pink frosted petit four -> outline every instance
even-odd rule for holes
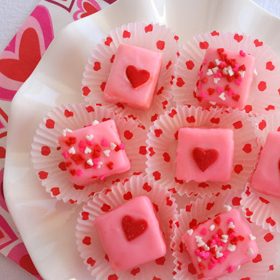
[[[217,105],[242,109],[247,101],[254,74],[255,58],[241,50],[238,52],[231,52],[221,48],[217,49],[209,49],[206,51],[204,59],[199,72],[199,77],[197,84],[196,96],[201,103],[207,105]]]
[[[182,240],[192,261],[198,272],[198,278],[209,279],[215,279],[228,273],[238,270],[241,265],[250,261],[256,257],[258,253],[258,248],[256,242],[256,238],[252,233],[246,221],[243,219],[238,211],[234,209],[230,210],[230,206],[227,206],[229,211],[218,215],[211,219],[201,224],[194,229],[190,229],[183,235]]]
[[[73,131],[68,129],[63,130],[63,136],[59,137],[59,142],[63,156],[65,161],[65,165],[69,172],[71,180],[74,184],[81,185],[85,185],[90,183],[97,179],[101,179],[102,180],[109,176],[122,173],[128,171],[130,168],[130,163],[120,139],[114,120],[108,120],[103,122],[94,121],[92,125],[79,129]]]
[[[140,196],[131,200],[125,204],[104,215],[97,217],[95,221],[95,225],[102,245],[104,250],[108,256],[112,268],[116,270],[126,270],[134,268],[136,266],[152,261],[165,255],[166,253],[166,247],[159,224],[154,212],[153,205],[148,197],[144,196]]]
[[[161,67],[161,54],[157,52],[134,46],[121,44],[118,48],[106,85],[104,92],[104,97],[106,101],[114,103],[124,103],[134,108],[147,109],[150,107],[156,87]]]
[[[188,182],[193,180],[197,182],[213,181],[216,182],[225,182],[229,180],[231,176],[233,161],[234,143],[232,130],[228,129],[212,128],[213,129],[195,128],[179,128],[176,162],[176,179]]]
[[[253,174],[251,184],[253,188],[262,193],[275,196],[280,198],[280,132],[270,132],[266,140],[266,142],[261,152],[258,164],[255,173]]]

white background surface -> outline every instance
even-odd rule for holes
[[[0,0],[0,51],[2,51],[24,21],[25,19],[39,1],[40,0]],[[22,280],[33,279],[23,272],[11,262],[0,255],[0,270],[1,272],[0,279],[14,280]],[[255,0],[255,2],[261,4],[271,12],[276,15],[280,16],[280,0]]]
[[[41,1],[39,0],[0,0],[0,51],[2,51],[15,34],[22,24],[26,18],[37,4]]]

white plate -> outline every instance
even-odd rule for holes
[[[180,35],[182,39],[187,40],[194,34],[213,30],[244,32],[264,40],[274,48],[280,55],[280,31],[280,21],[262,10],[248,0],[156,0],[120,0],[110,7],[94,15],[67,26],[51,45],[33,74],[21,88],[14,99],[10,115],[4,189],[7,204],[27,248],[38,270],[44,279],[57,279],[61,280],[73,278],[81,280],[86,280],[91,278],[80,258],[76,249],[74,235],[74,228],[79,208],[67,205],[50,198],[40,185],[31,166],[30,155],[30,149],[33,135],[42,117],[49,109],[58,104],[82,100],[79,91],[83,68],[91,49],[109,30],[124,23],[143,20],[164,23]],[[280,273],[275,271],[275,279],[279,278]]]

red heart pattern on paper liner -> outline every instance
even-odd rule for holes
[[[187,252],[186,248],[181,239],[182,235],[186,233],[187,230],[191,229],[195,230],[198,224],[205,222],[208,218],[212,218],[216,215],[222,212],[231,210],[234,205],[231,198],[234,194],[229,193],[226,195],[215,195],[217,196],[199,198],[192,202],[190,207],[187,203],[185,209],[182,207],[180,213],[177,217],[178,226],[174,228],[173,241],[171,245],[175,259],[175,271],[176,279],[193,279],[199,273],[195,268]],[[268,272],[273,270],[276,263],[276,252],[274,248],[279,241],[279,235],[268,232],[253,223],[248,223],[248,225],[251,229],[253,234],[256,238],[256,241],[259,248],[259,254],[244,266],[242,265],[238,271],[234,271],[228,275],[229,279],[256,279],[264,277]],[[235,195],[239,194],[235,191]],[[214,224],[219,221],[217,219]]]
[[[144,84],[148,81],[150,77],[150,73],[146,70],[142,69],[138,69],[134,66],[133,65],[129,65],[126,69],[126,75],[133,88],[136,88]]]
[[[81,104],[73,104],[68,106],[62,105],[59,111],[55,109],[49,112],[48,116],[43,120],[34,137],[34,142],[37,147],[33,146],[32,151],[32,162],[38,161],[41,163],[34,165],[38,178],[51,196],[63,201],[71,204],[78,203],[85,201],[96,192],[117,182],[122,181],[136,172],[138,175],[145,167],[145,155],[138,153],[141,146],[145,141],[146,137],[144,129],[139,123],[129,119],[125,119],[115,115],[112,111],[100,106],[91,106],[83,103]],[[73,184],[68,180],[69,172],[65,172],[69,166],[69,161],[64,162],[59,149],[57,149],[56,139],[61,136],[61,132],[65,128],[65,124],[69,129],[74,130],[89,124],[95,120],[104,121],[110,119],[114,119],[121,139],[131,164],[131,169],[124,173],[117,174],[103,179],[102,184],[96,181],[86,187]],[[76,141],[75,137],[71,136],[65,139],[67,145],[73,145]],[[52,145],[41,135],[46,135],[50,134],[50,130],[52,130],[51,134],[54,141]],[[97,145],[92,151],[93,157],[98,157],[100,153],[100,147]],[[74,160],[78,163],[82,160],[78,154],[75,154]],[[107,166],[110,170],[113,166],[109,161]],[[70,173],[74,175],[75,170],[69,169]],[[40,164],[48,162],[47,167]],[[85,117],[82,121],[80,118],[81,114]],[[59,172],[51,172],[54,169]]]
[[[247,102],[244,107],[247,113],[253,111],[254,113],[263,114],[280,108],[280,102],[278,89],[280,88],[280,82],[276,77],[280,75],[280,66],[278,57],[273,50],[262,41],[258,39],[237,33],[225,33],[214,31],[214,32],[196,35],[188,44],[188,47],[182,49],[175,66],[175,75],[176,82],[172,92],[176,104],[185,105],[201,105],[201,100],[194,91],[198,78],[197,74],[202,63],[203,58],[207,49],[217,49],[224,45],[228,41],[227,50],[236,52],[241,50],[255,57],[255,63],[256,73],[254,73],[254,79]],[[238,101],[240,95],[233,95],[231,99]],[[186,94],[189,92],[194,94]]]
[[[153,182],[148,180],[147,176],[141,175],[136,176],[131,176],[124,184],[116,183],[113,188],[103,189],[98,196],[95,196],[84,205],[78,217],[78,222],[76,228],[76,239],[79,253],[94,279],[102,273],[103,279],[135,279],[139,277],[142,279],[172,279],[172,272],[174,267],[170,249],[168,245],[166,256],[151,261],[127,271],[115,271],[108,263],[108,257],[100,245],[97,231],[93,230],[92,223],[94,218],[104,214],[106,204],[106,212],[113,211],[131,199],[141,196],[145,196],[149,198],[153,205],[155,214],[159,222],[160,228],[167,245],[171,241],[171,235],[173,228],[177,226],[175,222],[176,210],[177,205],[170,192]],[[149,225],[145,217],[132,212],[125,212],[118,220],[120,230],[124,232],[124,236],[128,240],[127,245],[133,247],[145,240]]]
[[[219,191],[224,192],[233,187],[242,191],[249,175],[253,170],[252,162],[256,162],[260,146],[255,140],[255,130],[249,117],[245,112],[234,111],[224,114],[222,113],[222,109],[204,110],[200,107],[177,106],[171,109],[157,119],[149,130],[146,151],[147,156],[146,171],[152,178],[166,188],[175,187],[179,194],[188,194],[192,196],[199,193],[208,194]],[[212,128],[217,127],[217,122],[220,128],[232,129],[234,134],[235,143],[233,169],[230,180],[226,183],[212,182],[210,184],[205,182],[199,183],[192,181],[187,183],[182,180],[178,180],[175,175],[176,165],[178,133],[179,129],[183,127],[195,127]],[[219,155],[219,151],[218,147],[212,147],[214,151],[204,146],[192,146],[197,149],[193,152],[191,148],[188,155],[193,162],[198,167],[198,171],[205,172],[209,167],[214,168],[213,164],[218,160]],[[148,153],[151,149],[154,153]]]
[[[131,118],[140,120],[145,126],[150,124],[156,116],[164,112],[165,109],[171,105],[171,100],[169,90],[171,86],[173,70],[178,53],[178,46],[177,42],[178,38],[174,33],[164,26],[157,24],[138,23],[125,24],[120,28],[116,28],[106,35],[98,46],[99,51],[92,54],[90,59],[84,70],[82,85],[82,94],[86,101],[104,106],[113,108],[114,111],[123,109],[123,113],[127,115]],[[119,103],[116,104],[105,101],[104,96],[104,91],[111,67],[116,55],[119,44],[124,44],[133,45],[161,53],[162,59],[162,65],[156,89],[151,106],[148,110],[141,110],[132,108]],[[137,87],[143,87],[148,86],[149,80],[153,78],[151,72],[146,66],[127,61],[122,73],[124,78],[128,80],[128,85],[134,89],[137,94]],[[128,66],[133,66],[126,71]]]
[[[147,222],[143,219],[136,219],[128,215],[127,215],[122,218],[122,227],[125,234],[127,240],[130,241],[131,241],[138,237],[144,233],[148,227],[148,226]]]

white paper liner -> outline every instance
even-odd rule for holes
[[[173,255],[175,259],[175,273],[174,280],[193,279],[197,279],[196,272],[185,247],[181,241],[182,235],[190,228],[189,225],[192,220],[198,223],[206,221],[208,218],[212,218],[217,214],[225,211],[224,205],[228,205],[232,206],[236,204],[231,195],[227,194],[228,195],[221,195],[210,198],[209,197],[199,198],[191,204],[190,210],[181,209],[180,213],[177,220],[179,226],[175,228],[171,245],[174,250]],[[259,250],[258,256],[252,261],[242,265],[241,266],[240,270],[234,272],[218,278],[219,279],[227,280],[248,279],[252,280],[267,279],[271,279],[273,271],[278,263],[277,259],[279,256],[279,251],[275,249],[278,248],[280,239],[279,234],[273,234],[257,226],[253,223],[249,224],[253,234],[257,238],[256,240]]]
[[[72,104],[59,106],[50,111],[44,119],[37,130],[33,140],[31,155],[34,168],[39,179],[46,190],[51,196],[72,204],[76,203],[80,203],[87,200],[90,196],[106,187],[110,186],[113,182],[122,181],[135,173],[140,173],[144,171],[146,158],[141,152],[141,147],[146,139],[146,134],[142,124],[136,121],[119,117],[115,113],[110,110],[96,106],[96,107],[84,103],[80,104]],[[104,117],[114,119],[122,142],[125,146],[125,150],[131,163],[131,169],[124,173],[111,176],[102,181],[97,181],[82,188],[77,188],[70,180],[70,175],[67,171],[60,169],[59,164],[64,161],[60,150],[57,150],[58,144],[58,137],[62,135],[62,131],[66,128],[73,130],[80,128],[90,124],[95,120],[101,121]],[[50,151],[49,155],[45,156],[40,153],[43,146],[47,146]]]
[[[280,232],[280,198],[275,197],[270,195],[263,194],[259,192],[253,188],[252,189],[249,182],[246,189],[246,190],[242,195],[241,205],[243,210],[252,221],[256,224],[264,228],[273,232]],[[261,115],[254,118],[255,123],[257,128],[257,134],[260,144],[263,146],[270,131],[280,131],[280,113],[276,112],[272,112],[265,115]]]
[[[262,113],[266,113],[272,110],[276,110],[280,108],[280,59],[271,48],[258,39],[252,38],[243,34],[231,33],[220,33],[214,30],[214,32],[198,35],[194,37],[191,41],[184,45],[180,51],[180,55],[175,66],[175,77],[172,91],[176,104],[187,105],[199,105],[199,101],[195,98],[193,94],[198,77],[198,70],[203,60],[206,48],[224,48],[230,51],[239,51],[241,50],[254,56],[257,75],[255,75],[251,88],[247,102],[244,108],[246,112]],[[188,67],[185,63],[188,62]]]
[[[124,108],[124,113],[129,116],[138,118],[146,125],[156,119],[157,115],[161,114],[171,104],[170,95],[171,80],[173,73],[174,65],[176,60],[178,48],[177,42],[178,38],[167,28],[158,24],[146,23],[139,23],[129,23],[113,30],[103,39],[102,43],[98,44],[93,51],[84,70],[82,84],[82,93],[86,100],[93,104],[98,104],[117,110]],[[158,84],[155,92],[151,107],[147,110],[134,109],[126,105],[115,105],[104,100],[103,93],[103,89],[109,75],[112,64],[111,59],[116,52],[121,43],[137,46],[145,48],[162,53],[162,67],[160,72]],[[97,71],[94,70],[94,63],[100,62],[100,69]],[[165,44],[163,49],[160,49],[156,46],[159,41]],[[108,40],[113,40],[109,45]],[[130,34],[128,39],[127,34]]]
[[[146,176],[132,176],[123,186],[120,182],[110,189],[101,192],[88,201],[79,215],[76,227],[76,238],[78,250],[84,262],[92,275],[93,279],[109,279],[110,275],[115,275],[119,278],[111,278],[114,279],[144,279],[165,279],[167,280],[172,279],[172,275],[174,267],[172,254],[170,248],[170,239],[173,226],[173,222],[177,214],[177,207],[174,199],[169,192],[157,185],[149,181]],[[167,247],[167,253],[162,262],[158,262],[158,264],[154,261],[142,265],[129,271],[121,272],[117,272],[112,269],[105,257],[105,253],[102,247],[93,222],[96,217],[105,214],[103,209],[105,204],[107,209],[111,210],[125,203],[125,194],[129,194],[130,199],[135,197],[144,195],[150,198],[153,204],[157,206],[156,215],[159,221],[160,227],[163,233]],[[88,236],[92,241],[89,246],[83,243],[83,239]],[[95,264],[91,265],[89,260],[94,260]],[[86,221],[84,218],[85,215],[89,217]]]
[[[238,190],[242,192],[249,177],[255,166],[260,148],[255,135],[255,129],[248,114],[237,110],[227,110],[217,109],[205,110],[200,107],[177,106],[164,114],[152,125],[148,133],[147,144],[147,151],[146,173],[152,178],[168,189],[175,187],[179,194],[186,194],[194,196],[198,195],[210,195],[214,192],[232,190]],[[223,183],[213,182],[197,183],[193,181],[188,183],[182,182],[178,182],[175,178],[177,141],[175,136],[178,129],[184,127],[223,128],[229,128],[233,130],[234,136],[234,154],[232,175],[230,181]],[[250,147],[249,152],[245,147]]]

